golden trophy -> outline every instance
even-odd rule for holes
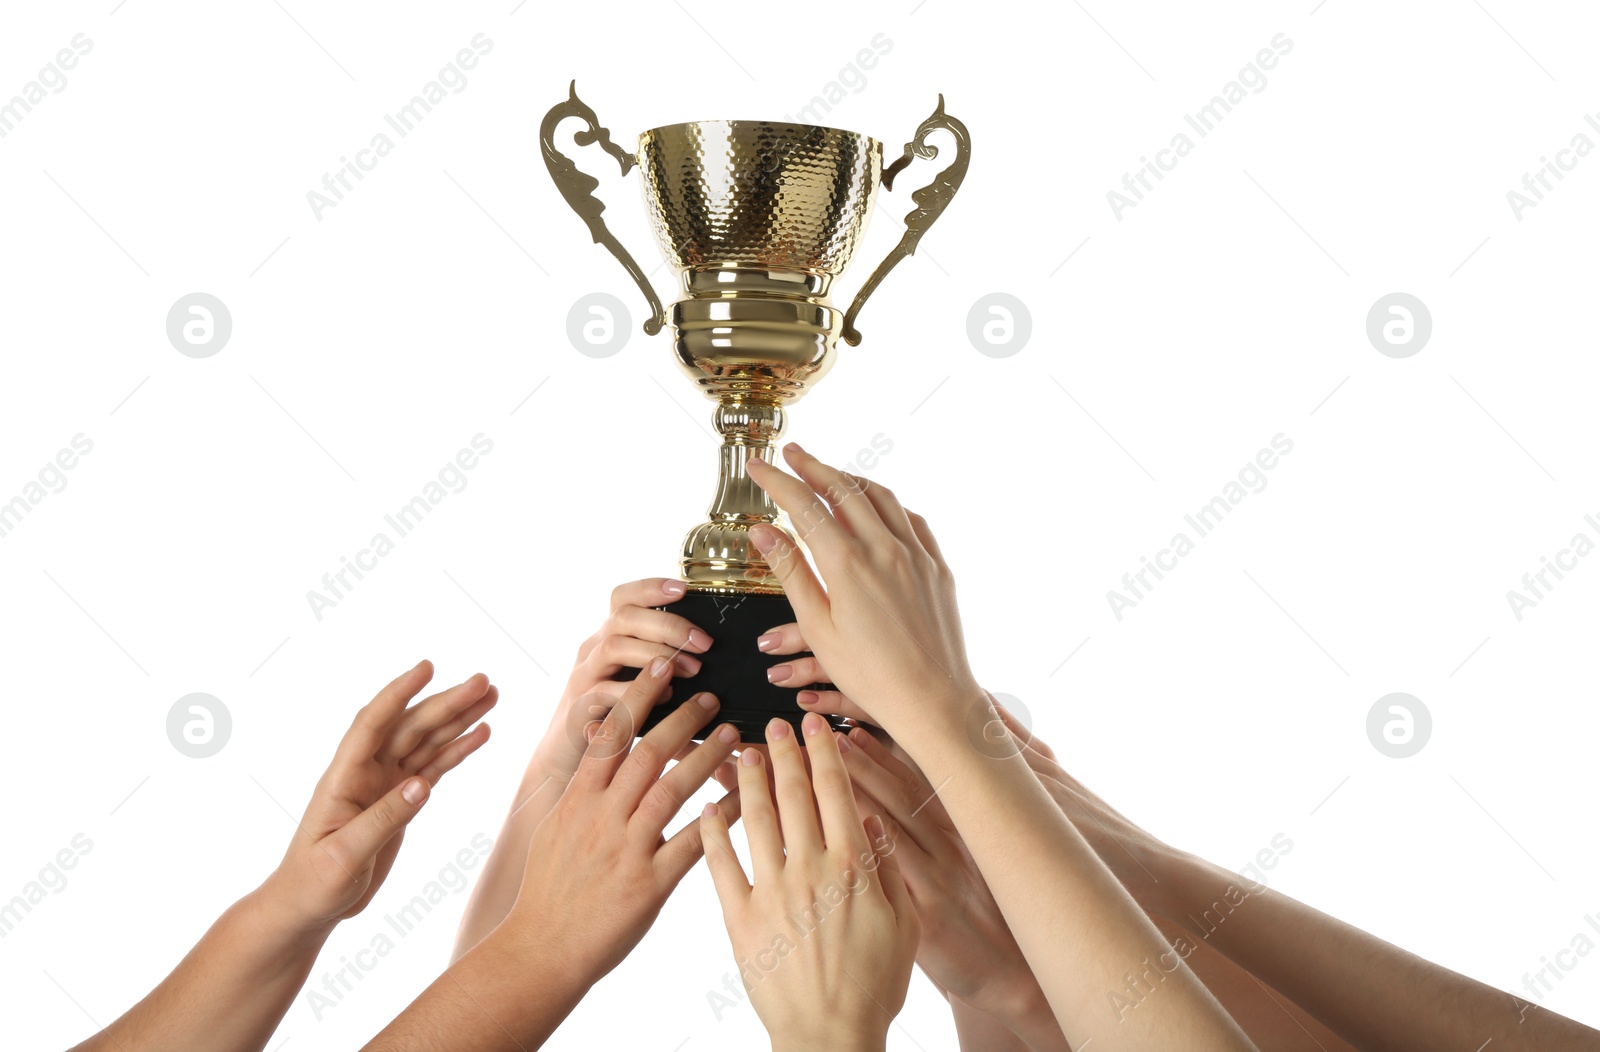
[[[779,511],[745,472],[747,459],[770,456],[786,425],[786,409],[831,369],[839,336],[854,347],[862,339],[854,324],[865,301],[894,266],[911,253],[956,193],[969,167],[968,130],[939,104],[887,169],[880,141],[858,133],[820,126],[753,120],[700,121],[659,127],[640,134],[636,152],[624,151],[576,94],[574,81],[567,98],[549,111],[541,125],[541,151],[556,187],[600,243],[621,263],[647,299],[646,335],[670,325],[677,364],[716,405],[713,420],[721,439],[719,479],[707,519],[684,538],[680,569],[689,593],[669,608],[710,631],[716,641],[696,677],[674,680],[674,699],[711,689],[723,703],[719,719],[734,723],[748,741],[763,741],[765,724],[774,716],[799,724],[796,690],[770,685],[764,669],[782,659],[760,654],[754,642],[762,632],[795,619],[774,573],[748,539],[748,527],[761,522],[778,528]],[[659,248],[681,280],[681,296],[665,309],[639,265],[601,218],[605,207],[593,194],[600,182],[579,170],[555,145],[556,128],[569,117],[584,123],[573,137],[578,146],[598,144],[627,174],[637,166]],[[904,236],[864,283],[843,314],[829,301],[832,282],[845,270],[860,243],[881,181],[886,191],[913,158],[934,159],[939,151],[925,139],[940,129],[953,134],[957,156],[929,185],[913,194]],[[642,732],[671,708],[659,705]]]

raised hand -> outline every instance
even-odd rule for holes
[[[544,735],[533,752],[494,847],[472,891],[460,924],[453,956],[457,958],[501,923],[517,896],[534,828],[559,798],[584,755],[590,736],[634,682],[615,679],[623,668],[643,668],[654,658],[669,660],[673,676],[689,677],[700,670],[698,654],[710,647],[713,638],[685,618],[653,607],[671,604],[686,593],[682,582],[659,577],[619,585],[611,593],[607,618],[579,648],[574,666]],[[653,702],[665,700],[671,693],[670,680],[663,682]]]
[[[652,659],[593,732],[569,783],[533,833],[519,893],[504,921],[463,955],[367,1047],[392,1050],[526,1050],[538,1047],[592,986],[626,956],[647,931],[672,890],[701,856],[701,825],[692,821],[668,838],[663,834],[683,803],[700,788],[731,753],[739,737],[726,723],[685,754],[693,735],[714,717],[718,701],[706,693],[690,698],[636,743],[633,735],[671,680],[671,663],[660,657]],[[729,793],[719,805],[719,813],[737,814],[738,796]],[[685,757],[668,770],[673,756]]]
[[[284,918],[307,928],[328,926],[359,913],[382,884],[402,843],[405,825],[418,813],[439,779],[488,740],[490,727],[478,722],[498,701],[498,691],[481,672],[408,708],[408,702],[432,679],[433,665],[426,659],[384,687],[357,715],[338,747],[331,765],[320,779],[282,861],[262,887]]]
[[[315,790],[281,863],[262,885],[227,909],[176,968],[132,1009],[78,1046],[74,1052],[149,1052],[177,1048],[192,1052],[258,1052],[273,1034],[338,921],[361,912],[386,877],[400,847],[405,827],[417,814],[440,779],[488,740],[489,727],[476,722],[496,704],[499,692],[480,674],[408,708],[409,701],[432,679],[433,666],[425,660],[387,685],[357,714]]]
[[[733,851],[723,810],[709,804],[701,820],[707,862],[722,904],[725,923],[752,1003],[770,1035],[775,1052],[797,1049],[882,1050],[892,1020],[903,1005],[918,940],[919,924],[894,856],[895,845],[876,816],[860,820],[837,739],[822,717],[809,713],[802,721],[811,776],[790,723],[773,719],[767,733],[777,804],[775,809],[761,752],[749,747],[740,754],[739,781],[743,817],[751,847],[753,887]]]

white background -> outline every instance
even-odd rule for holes
[[[642,302],[548,183],[536,126],[572,78],[620,143],[657,124],[712,117],[780,117],[806,106],[881,32],[893,46],[825,119],[901,147],[941,93],[975,140],[971,172],[952,208],[862,313],[864,340],[793,413],[791,435],[828,460],[849,461],[879,433],[894,445],[872,473],[931,519],[957,572],[975,665],[990,688],[1018,697],[1076,775],[1160,836],[1235,868],[1281,832],[1295,845],[1270,877],[1276,887],[1440,963],[1513,991],[1600,912],[1600,851],[1592,832],[1598,558],[1588,558],[1518,622],[1505,595],[1600,512],[1594,465],[1594,225],[1600,160],[1586,158],[1519,219],[1506,196],[1600,111],[1593,15],[1581,5],[1350,0],[1153,6],[902,3],[832,12],[702,3],[339,5],[102,0],[11,8],[0,36],[0,98],[18,90],[79,32],[94,42],[75,70],[1,140],[0,501],[14,497],[79,432],[95,447],[0,545],[0,645],[7,685],[0,900],[16,894],[78,833],[94,844],[69,878],[0,942],[0,992],[11,1047],[67,1046],[122,1012],[165,974],[219,912],[270,871],[310,790],[357,705],[421,656],[435,660],[441,686],[483,669],[503,688],[490,745],[440,786],[376,901],[330,941],[313,981],[360,948],[478,832],[493,836],[574,654],[618,581],[673,572],[679,537],[701,514],[715,476],[710,410],[672,366],[666,340],[637,332]],[[705,996],[734,968],[708,878],[697,869],[641,946],[568,1020],[555,1047],[753,1048],[764,1038],[748,1004],[715,1018]],[[453,895],[321,1021],[299,1000],[269,1048],[354,1048],[402,1008],[443,967],[464,894]],[[305,598],[479,432],[495,447],[422,525],[319,622]],[[1119,622],[1105,596],[1281,432],[1295,447],[1209,537]],[[494,49],[340,204],[315,218],[306,196],[480,32]],[[225,701],[233,737],[213,759],[181,756],[164,731],[173,701],[198,690]],[[588,358],[567,341],[567,310],[598,290],[629,304],[633,337],[614,358]],[[201,290],[227,303],[234,333],[213,358],[180,356],[164,331],[174,301]],[[1434,733],[1414,758],[1382,756],[1365,732],[1373,701],[1401,690],[1425,702]],[[1397,290],[1427,303],[1434,332],[1414,357],[1382,356],[1365,335],[1369,307]],[[968,309],[994,291],[1027,304],[1032,338],[1011,357],[981,355],[967,337]],[[1208,137],[1183,124],[1281,32],[1294,47]],[[589,150],[613,227],[650,269],[657,262],[635,186]],[[890,1047],[954,1049],[943,1002],[919,975]],[[889,247],[932,164],[920,161],[879,210],[841,302]],[[1115,215],[1106,195],[1181,130],[1195,147],[1137,207]],[[1582,958],[1544,1005],[1600,1026],[1600,958]]]

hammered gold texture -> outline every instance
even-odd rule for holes
[[[882,148],[878,140],[853,132],[822,127],[758,121],[708,121],[667,126],[646,131],[640,138],[638,157],[646,200],[661,248],[670,263],[679,270],[744,266],[837,275],[845,269],[859,244],[882,171]]]

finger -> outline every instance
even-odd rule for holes
[[[880,483],[853,474],[848,477],[853,479],[859,492],[871,502],[884,526],[903,544],[912,551],[922,550],[922,545],[912,526],[908,515],[891,490]]]
[[[766,773],[767,763],[759,750],[747,747],[741,753],[738,771],[739,795],[747,839],[750,846],[752,875],[756,884],[778,879],[784,864],[783,840]]]
[[[431,680],[435,667],[425,658],[411,669],[397,677],[379,691],[369,703],[358,711],[337,752],[340,759],[355,760],[371,759],[387,737],[391,722],[404,710],[411,698]]]
[[[498,687],[491,685],[485,695],[447,723],[430,732],[412,752],[398,762],[402,771],[419,770],[427,765],[438,751],[456,739],[475,724],[497,704],[499,697]]]
[[[491,732],[490,726],[484,722],[439,750],[419,773],[431,785],[436,785],[445,773],[453,769],[485,743],[489,739]]]
[[[621,634],[613,634],[602,638],[584,661],[595,680],[609,678],[622,668],[643,668],[654,658],[659,657],[674,662],[676,675],[691,676],[700,671],[701,661],[691,654],[681,653],[676,646]]]
[[[829,608],[825,589],[807,558],[787,532],[767,524],[755,524],[747,530],[750,540],[777,577],[797,616],[815,627],[827,623]]]
[[[880,749],[869,752],[869,745],[877,745],[865,731],[856,730],[847,737],[848,747],[843,749],[843,761],[851,779],[861,790],[880,803],[884,814],[905,830],[907,835],[923,849],[932,852],[937,842],[937,834],[929,810],[939,806],[929,787],[918,777],[903,771],[897,772],[880,760],[893,761]]]
[[[887,843],[893,844],[897,859],[901,864],[901,872],[913,901],[918,901],[919,897],[933,894],[936,886],[934,876],[936,863],[933,857],[916,844],[892,818],[882,804],[857,785],[855,792],[858,808],[858,821],[863,822],[870,816],[877,816],[883,824]],[[869,842],[868,851],[875,855],[877,849]],[[878,864],[869,858],[869,864]]]
[[[840,752],[840,740],[823,717],[814,713],[809,713],[801,719],[807,757],[811,760],[812,785],[820,817],[825,845],[831,852],[847,852],[856,856],[867,848],[854,800],[850,777]]]
[[[396,760],[411,753],[433,729],[443,725],[484,696],[492,685],[484,673],[475,673],[459,684],[431,696],[406,710],[391,727],[390,735],[378,751],[377,756],[382,761]]]
[[[820,852],[823,846],[813,789],[805,767],[805,762],[793,728],[787,721],[775,718],[768,722],[766,734],[775,782],[778,811],[784,846],[789,856],[811,857]]]
[[[935,789],[924,775],[903,757],[867,730],[859,728],[851,733],[850,741],[884,770],[902,789],[902,797],[913,812],[948,830],[955,828]]]
[[[719,784],[727,791],[736,791],[738,787],[738,774],[736,761],[730,759],[719,765],[713,775]]]
[[[791,622],[768,630],[757,639],[757,648],[762,652],[777,656],[794,654],[809,649],[798,623]]]
[[[713,637],[683,616],[646,607],[629,605],[616,610],[610,619],[609,628],[612,633],[647,640],[702,654],[712,645]]]
[[[767,672],[769,682],[779,685],[794,687],[831,682],[816,657],[797,657],[790,661],[771,666]]]
[[[1047,759],[1054,761],[1055,755],[1048,745],[1034,734],[1031,729],[1026,727],[1007,709],[997,701],[993,701],[993,705],[1007,729],[1020,744],[1039,753]]]
[[[717,698],[708,692],[700,692],[678,706],[634,745],[627,760],[616,772],[611,783],[614,805],[627,823],[636,814],[646,796],[659,781],[671,757],[680,751],[699,729],[707,724],[720,706]],[[656,835],[687,797],[678,799],[656,829]]]
[[[814,551],[836,554],[849,543],[852,535],[835,517],[825,500],[818,496],[806,483],[757,457],[747,460],[748,476],[762,487],[777,506],[789,515],[797,533]]]
[[[729,834],[728,823],[718,804],[707,804],[698,823],[698,830],[706,863],[723,910],[725,921],[747,900],[752,890],[746,874],[734,851]]]
[[[675,887],[701,857],[704,850],[699,818],[688,822],[656,850],[655,868],[661,879],[661,886],[665,891]],[[740,818],[740,797],[736,791],[723,795],[716,805],[729,825]]]
[[[711,778],[712,774],[728,757],[739,740],[739,732],[730,724],[725,724],[711,734],[683,760],[661,775],[645,792],[629,824],[629,830],[655,843],[685,802]]]
[[[866,498],[856,478],[822,462],[792,441],[783,448],[784,459],[808,487],[825,501],[838,522],[842,522],[852,535],[863,540],[879,544],[892,535],[871,501]]]
[[[916,536],[924,549],[928,552],[941,567],[947,566],[937,540],[925,518],[916,512],[907,511],[906,515]]]
[[[653,660],[628,687],[595,729],[571,782],[584,790],[597,791],[609,785],[618,768],[629,752],[637,728],[641,726],[665,686],[669,683],[671,664],[664,659],[658,658]]]
[[[877,724],[871,715],[841,692],[833,691],[801,690],[797,696],[797,703],[803,710],[848,718],[862,723]]]
[[[375,859],[380,849],[417,814],[430,795],[430,784],[422,777],[409,777],[394,787],[376,802],[322,841],[336,860],[353,875]]]
[[[664,578],[646,578],[617,586],[611,594],[609,609],[614,614],[625,606],[650,607],[674,602],[685,595],[687,590],[682,581]]]

